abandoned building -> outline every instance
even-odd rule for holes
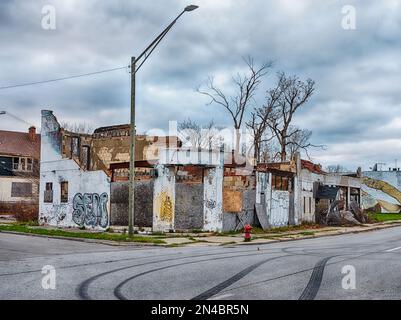
[[[256,213],[261,226],[265,228],[306,223],[316,222],[316,212],[320,206],[327,208],[333,200],[343,200],[346,207],[349,208],[352,201],[357,202],[360,206],[361,196],[361,183],[360,178],[351,176],[336,174],[331,174],[324,172],[320,166],[306,160],[301,159],[298,152],[291,161],[278,163],[259,164],[256,169],[257,177]],[[327,188],[337,190],[334,198],[326,192]]]
[[[135,157],[135,227],[161,232],[187,230],[218,231],[240,230],[246,224],[267,228],[315,221],[316,206],[329,199],[324,198],[323,188],[334,188],[348,207],[351,200],[360,201],[360,179],[356,177],[324,173],[320,166],[301,159],[299,153],[289,162],[260,164],[254,167],[248,159],[220,149],[216,150],[192,149],[183,148],[180,140],[176,137],[140,136],[136,138]],[[91,134],[79,134],[63,130],[52,111],[42,110],[40,194],[40,223],[66,227],[87,226],[102,229],[115,225],[124,226],[128,224],[129,125],[124,125],[98,128]]]
[[[17,208],[21,209],[21,206],[32,205],[37,205],[39,201],[39,169],[40,147],[40,135],[36,133],[36,127],[30,127],[27,132],[0,131],[0,211],[4,213],[14,213]]]

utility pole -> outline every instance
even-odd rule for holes
[[[129,236],[132,236],[134,231],[135,213],[135,140],[136,136],[135,117],[135,89],[136,73],[142,66],[155,49],[181,16],[186,12],[190,12],[195,10],[199,7],[195,5],[188,5],[163,31],[137,58],[133,57],[131,59],[131,108],[130,131],[130,152],[129,195],[128,230]],[[138,68],[135,64],[139,63]]]
[[[131,57],[131,108],[130,131],[130,161],[129,184],[129,230],[128,229],[129,235],[133,235],[134,222],[135,202],[135,141],[136,135],[135,112],[135,100],[136,78],[136,61],[135,57]]]

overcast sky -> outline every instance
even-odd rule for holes
[[[266,90],[272,85],[279,69],[304,79],[311,78],[316,81],[316,92],[309,102],[296,116],[296,125],[313,130],[312,143],[327,145],[327,150],[311,150],[312,160],[323,165],[341,164],[352,170],[361,165],[365,170],[377,162],[387,163],[386,167],[393,166],[396,158],[401,159],[401,0],[370,1],[310,0],[192,0],[201,8],[183,16],[139,72],[137,79],[137,126],[140,133],[155,128],[167,129],[169,120],[182,120],[189,117],[203,124],[212,119],[221,126],[230,126],[230,120],[222,107],[206,105],[208,99],[195,91],[212,74],[222,88],[229,91],[231,75],[244,69],[243,56],[252,55],[257,63],[273,60],[275,64],[259,91],[257,102],[262,105]],[[28,82],[44,80],[128,65],[132,55],[138,55],[171,20],[190,2],[182,0],[118,1],[71,0],[55,1],[15,1],[1,0],[0,5],[0,87]],[[5,110],[34,125],[40,126],[40,109],[52,109],[60,122],[88,123],[92,128],[129,122],[130,88],[130,75],[126,69],[94,76],[39,85],[0,90],[0,110]],[[56,30],[42,29],[42,9],[48,3],[56,8]],[[356,10],[356,30],[346,30],[342,27],[343,5],[353,5]],[[0,115],[0,129],[25,130],[28,125],[7,115]]]

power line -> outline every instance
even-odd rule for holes
[[[122,66],[124,67],[119,67],[115,68],[102,70],[94,72],[63,77],[48,80],[32,82],[25,83],[12,85],[5,86],[1,86],[0,89],[1,90],[14,88],[41,84],[60,81],[77,78],[88,76],[90,76],[103,73],[111,72],[128,68],[130,66]]]

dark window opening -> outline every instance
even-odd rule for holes
[[[68,182],[65,181],[60,183],[61,191],[61,203],[68,203]]]
[[[53,203],[53,183],[51,182],[47,182],[46,185],[44,193],[44,202],[47,203]]]
[[[33,169],[33,162],[32,158],[27,158],[27,168],[26,166],[27,171],[32,171]]]
[[[13,170],[19,170],[19,158],[13,158]]]
[[[287,191],[289,190],[290,180],[288,177],[280,176],[272,174],[272,188],[275,190]]]

